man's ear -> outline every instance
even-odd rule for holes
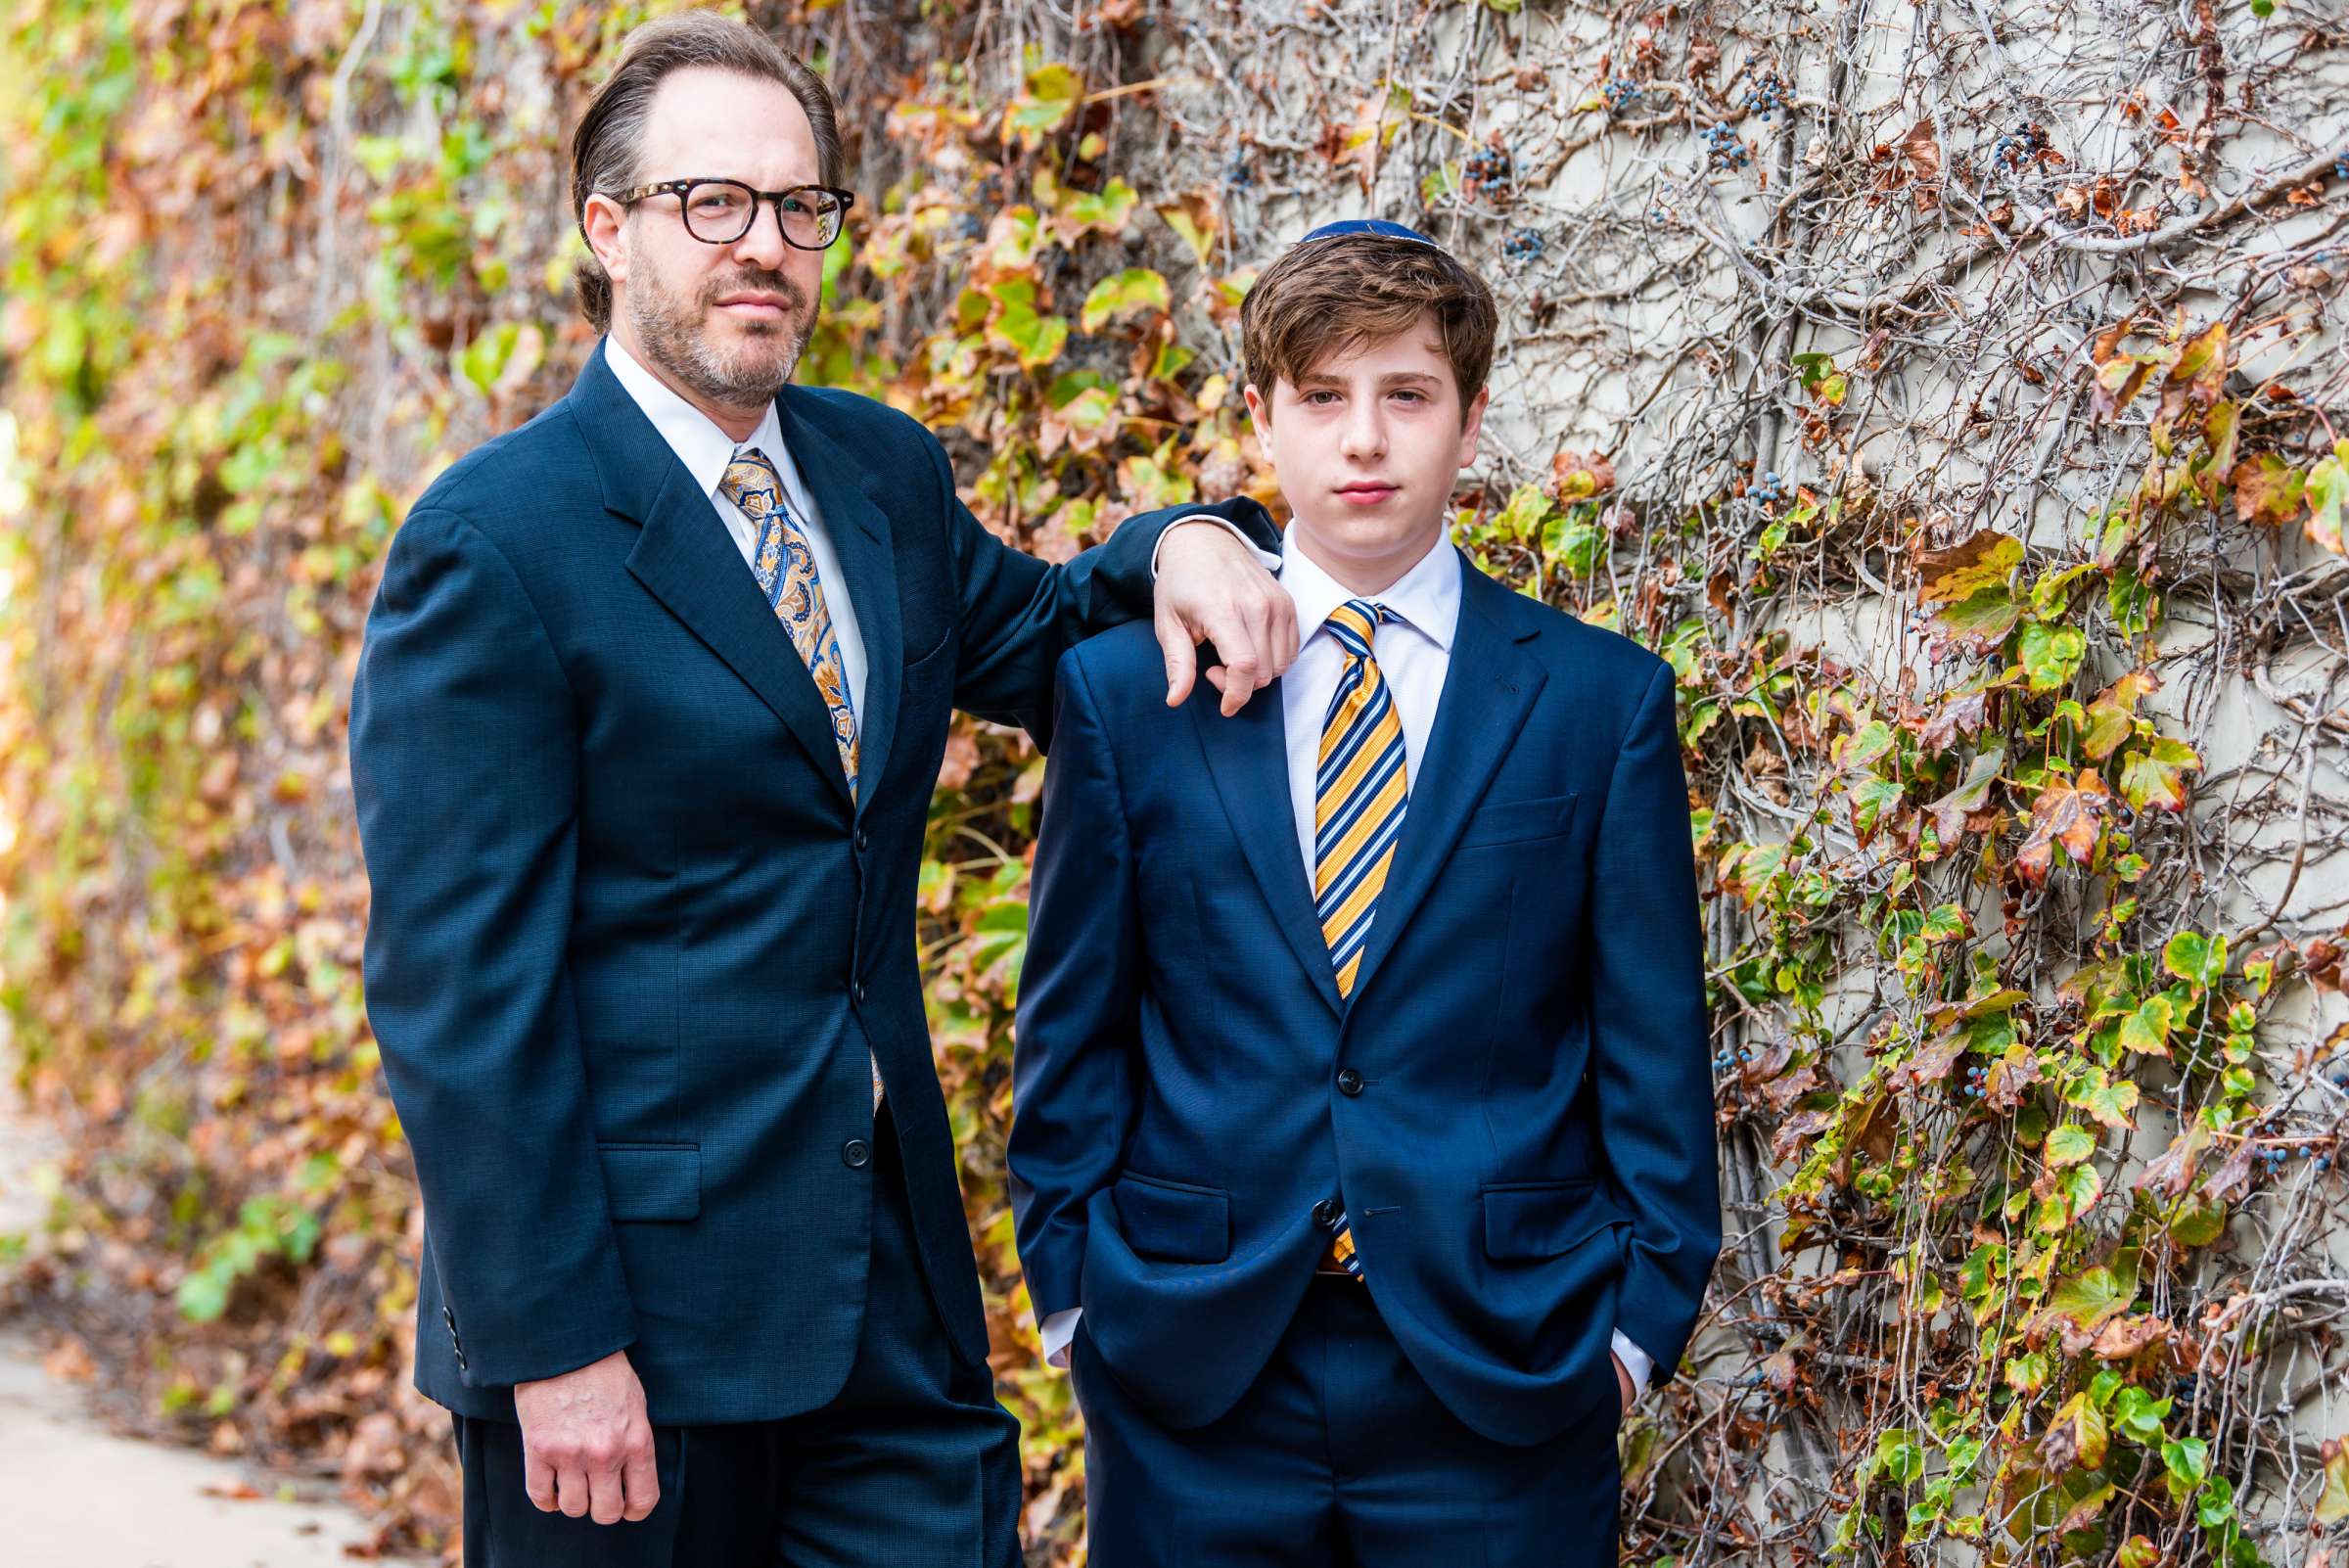
[[[1270,401],[1251,383],[1243,387],[1244,400],[1260,446],[1268,448],[1271,418]]]
[[[1458,466],[1463,469],[1473,464],[1477,456],[1482,420],[1488,405],[1490,386],[1481,389],[1464,410],[1458,455]]]
[[[609,279],[616,285],[625,283],[627,255],[623,233],[627,212],[621,205],[604,194],[589,195],[585,204],[580,225],[583,237]]]

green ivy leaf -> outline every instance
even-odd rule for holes
[[[1925,1453],[1913,1428],[1892,1428],[1880,1435],[1876,1449],[1876,1466],[1879,1473],[1900,1484],[1911,1484],[1922,1477],[1925,1464]]]
[[[1084,231],[1113,235],[1122,234],[1139,204],[1139,194],[1121,177],[1113,177],[1101,191],[1079,193],[1067,199],[1058,209],[1063,220],[1081,225]]]
[[[2168,1056],[2167,1038],[2175,1023],[2176,1009],[2168,997],[2159,993],[2147,997],[2122,1021],[2119,1042],[2127,1049],[2142,1054]]]
[[[2031,690],[2039,693],[2053,690],[2069,681],[2079,668],[2086,650],[2086,636],[2076,628],[2036,620],[2024,623],[2017,651]]]
[[[1059,129],[1071,116],[1083,95],[1082,79],[1065,64],[1051,63],[1028,73],[1024,92],[1013,99],[1004,115],[1003,136],[1006,141],[1017,140],[1026,151],[1036,151],[1044,136]]]
[[[2206,1482],[2208,1447],[2206,1441],[2196,1436],[2169,1439],[2162,1446],[2166,1483],[2174,1500],[2183,1501]]]
[[[2080,1124],[2066,1122],[2051,1130],[2047,1140],[2046,1157],[2050,1165],[2059,1168],[2077,1165],[2091,1157],[2097,1148],[2098,1140],[2096,1134]]]
[[[2138,1273],[2135,1267],[2118,1270],[2101,1264],[2058,1284],[2045,1309],[2058,1316],[2065,1316],[2092,1333],[2128,1310],[2128,1304],[2138,1299]]]
[[[2158,808],[2173,811],[2182,811],[2188,796],[2182,775],[2203,765],[2198,754],[2183,742],[2169,737],[2158,737],[2148,749],[2125,752],[2119,783],[2123,797],[2137,809]]]
[[[2163,964],[2167,972],[2204,990],[2217,986],[2223,980],[2227,965],[2227,941],[2224,936],[2208,937],[2192,932],[2181,932],[2171,938],[2164,947]]]
[[[1172,309],[1171,292],[1164,276],[1152,268],[1128,268],[1100,280],[1088,294],[1080,316],[1080,329],[1088,335],[1096,333],[1109,322],[1142,312],[1166,313]]]

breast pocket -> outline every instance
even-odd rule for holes
[[[1571,825],[1579,796],[1572,792],[1561,795],[1484,805],[1471,819],[1459,844],[1461,849],[1524,842],[1564,836]]]

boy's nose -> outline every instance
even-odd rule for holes
[[[1382,453],[1385,446],[1383,422],[1374,408],[1359,408],[1346,423],[1342,446],[1347,456],[1373,457]]]

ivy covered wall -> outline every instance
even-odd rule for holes
[[[834,80],[860,197],[806,377],[888,397],[943,433],[979,516],[1036,553],[1064,557],[1139,508],[1270,484],[1238,402],[1235,310],[1255,268],[1315,220],[1370,212],[1423,224],[1487,271],[1504,307],[1493,440],[1458,497],[1457,537],[1490,572],[1658,648],[1676,665],[1705,898],[1729,1240],[1698,1349],[1626,1425],[1626,1560],[2320,1563],[2349,1511],[2344,1002],[2349,437],[2349,26],[2326,0],[1685,0],[1615,6],[1556,0],[812,0],[752,11]],[[358,958],[367,906],[343,759],[350,669],[386,541],[439,465],[559,395],[592,342],[568,305],[567,130],[622,34],[655,8],[414,0],[24,0],[0,26],[0,1018],[23,1084],[71,1149],[50,1223],[0,1244],[0,1293],[60,1338],[56,1358],[141,1425],[339,1475],[398,1542],[445,1543],[457,1510],[443,1423],[404,1386],[418,1215],[365,1019]],[[1065,1380],[1038,1367],[1000,1173],[1032,811],[1043,764],[1017,735],[958,729],[933,806],[921,949],[1006,1398],[1025,1421],[1036,1559],[1076,1560],[1082,1453]]]

